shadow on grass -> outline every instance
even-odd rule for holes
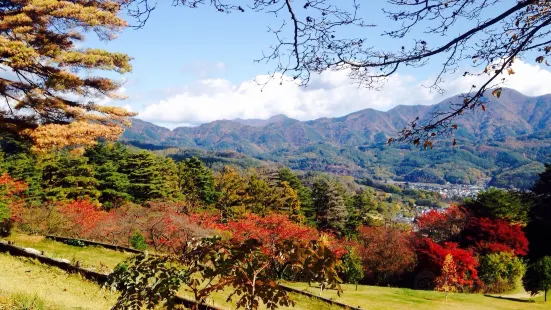
[[[512,297],[497,296],[486,294],[483,295],[486,297],[505,300],[518,302],[527,303],[535,303],[535,301],[531,299],[516,298]]]

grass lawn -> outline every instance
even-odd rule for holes
[[[290,294],[291,299],[295,301],[296,305],[293,307],[283,307],[277,308],[287,310],[291,309],[302,310],[342,310],[343,308],[335,306],[332,306],[327,303],[314,299],[308,297],[300,294]],[[223,291],[213,293],[209,299],[208,297],[207,304],[209,305],[213,305],[223,309],[230,310],[235,309],[235,300],[236,302],[238,298],[234,296],[233,300],[234,302],[226,302],[227,297],[231,293],[231,289],[228,288]],[[179,295],[193,299],[193,294],[184,287],[182,287],[179,292]],[[265,306],[261,305],[260,309],[264,310],[268,309]]]
[[[68,274],[57,268],[41,264],[32,259],[13,257],[7,254],[0,254],[0,309],[103,309],[110,309],[117,299],[116,294],[102,289],[96,284],[74,274]]]
[[[113,269],[116,265],[134,254],[128,253],[111,250],[96,246],[79,247],[75,246],[67,245],[61,242],[51,240],[41,236],[34,236],[14,233],[6,239],[12,241],[19,247],[33,248],[44,252],[44,255],[55,258],[64,258],[73,262],[80,261],[82,266],[88,268],[102,269],[101,266],[104,265],[109,269]]]
[[[448,301],[445,301],[445,294],[440,292],[370,286],[358,286],[357,292],[354,285],[343,285],[344,294],[339,297],[335,291],[327,290],[322,293],[322,297],[333,299],[346,304],[364,309],[429,309],[433,310],[442,309],[509,309],[513,310],[534,309],[551,309],[551,301],[544,305],[542,297],[536,298],[535,302],[528,302],[514,301],[490,297],[479,294],[449,294]],[[287,283],[288,286],[315,294],[319,294],[319,288],[314,286],[310,287],[305,283]]]

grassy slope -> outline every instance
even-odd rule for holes
[[[38,250],[43,251],[46,256],[57,258],[64,258],[73,261],[80,261],[83,267],[101,269],[101,265],[104,265],[110,269],[112,269],[120,262],[132,255],[129,253],[120,252],[93,246],[79,247],[73,246],[47,239],[41,236],[32,236],[14,233],[9,237],[7,239],[14,242],[16,246],[34,248]]]
[[[359,286],[359,290],[355,291],[353,286],[343,284],[344,294],[339,298],[334,291],[324,291],[323,298],[333,298],[341,302],[354,306],[359,306],[363,309],[410,309],[431,308],[431,310],[444,309],[551,309],[551,302],[544,305],[539,297],[536,303],[525,303],[499,299],[473,294],[450,294],[448,303],[443,294],[438,292],[367,286]],[[0,309],[2,309],[2,295],[23,293],[32,299],[37,292],[39,298],[47,302],[60,304],[58,299],[68,295],[74,303],[80,299],[86,301],[92,298],[108,302],[114,302],[115,297],[108,293],[98,291],[99,287],[76,276],[66,274],[57,269],[31,263],[27,260],[22,260],[5,255],[0,255]],[[126,258],[128,254],[97,247],[89,247],[81,248],[67,245],[35,236],[28,236],[16,234],[8,239],[16,242],[18,246],[31,247],[45,251],[45,255],[79,260],[86,265],[98,267],[100,261],[111,268]],[[322,309],[335,310],[340,308],[330,306],[325,303],[297,294],[291,294],[291,298],[298,303],[293,309],[306,310],[313,310]],[[234,303],[224,301],[232,290],[228,289],[222,292],[216,292],[208,302],[226,309],[234,309]],[[290,286],[303,290],[307,290],[314,294],[319,294],[318,288],[310,287],[303,283],[289,283]],[[184,287],[179,291],[182,296],[193,297]],[[75,285],[64,285],[64,278],[73,279]],[[92,308],[81,306],[87,309],[109,309],[103,303],[104,307]],[[62,290],[71,287],[71,293]],[[13,286],[11,290],[6,290],[9,285]],[[48,285],[51,279],[53,285]]]
[[[86,309],[109,309],[116,302],[117,295],[101,289],[98,285],[85,280],[77,275],[68,274],[56,268],[47,266],[39,263],[33,260],[14,257],[6,254],[0,254],[0,309],[5,305],[17,302],[17,300],[27,300],[37,298],[37,304],[45,304],[46,308],[37,306],[28,309],[73,309],[77,308]],[[18,309],[11,304],[8,309]],[[25,309],[23,306],[19,309]]]
[[[439,292],[414,290],[408,289],[365,286],[358,286],[358,292],[353,285],[343,285],[344,294],[338,297],[335,291],[328,290],[323,292],[322,296],[326,298],[331,298],[353,306],[359,306],[363,309],[372,309],[376,310],[389,309],[428,309],[435,310],[440,309],[444,310],[453,309],[509,309],[513,310],[532,309],[551,309],[551,303],[544,304],[539,298],[533,303],[514,301],[489,297],[478,294],[449,294],[448,301],[445,301],[445,295]],[[314,294],[319,294],[319,289],[316,287],[309,287],[304,283],[288,283],[289,286],[302,290],[306,290]]]

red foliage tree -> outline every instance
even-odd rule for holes
[[[460,286],[462,290],[466,291],[472,288],[473,286],[481,284],[477,271],[478,261],[473,255],[473,251],[469,249],[463,249],[459,248],[457,243],[451,242],[446,242],[442,245],[429,238],[423,237],[416,240],[415,245],[418,257],[418,269],[428,269],[435,274],[440,275],[447,255],[450,254],[453,258],[456,268],[458,277],[457,282],[458,286]]]
[[[359,242],[358,253],[362,259],[363,264],[366,277],[377,284],[387,284],[397,280],[407,272],[412,270],[415,265],[416,255],[411,243],[411,233],[399,229],[388,227],[362,227],[359,228]]]
[[[465,226],[467,219],[467,212],[462,208],[455,205],[452,205],[442,212],[432,210],[422,215],[417,218],[417,226],[419,233],[432,239],[437,242],[450,241],[455,241]]]
[[[493,219],[472,217],[469,220],[462,234],[462,245],[466,247],[474,247],[479,253],[484,254],[495,252],[512,252],[516,255],[526,255],[528,250],[528,241],[520,225],[512,224],[500,219]]]
[[[22,216],[24,201],[21,196],[24,191],[27,190],[27,184],[24,182],[15,180],[8,174],[6,173],[0,176],[0,208],[5,208],[9,213],[10,220],[16,222],[20,221]]]
[[[60,212],[69,222],[68,228],[66,234],[81,238],[98,239],[102,234],[99,229],[107,218],[107,212],[101,210],[87,200],[77,200],[59,207]]]

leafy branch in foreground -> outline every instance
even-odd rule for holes
[[[114,309],[130,309],[136,306],[154,307],[159,304],[173,308],[175,295],[181,284],[185,285],[193,294],[197,304],[203,304],[212,293],[231,287],[232,291],[226,299],[230,302],[236,296],[236,307],[249,310],[258,309],[262,302],[268,309],[275,309],[281,306],[291,306],[295,304],[283,289],[277,284],[278,272],[274,267],[278,264],[288,264],[293,271],[300,275],[302,280],[322,282],[341,293],[337,272],[340,267],[336,255],[322,242],[298,241],[283,241],[276,246],[280,249],[276,257],[264,249],[261,242],[255,239],[248,239],[243,241],[225,240],[217,236],[188,242],[181,255],[157,257],[142,255],[134,257],[130,261],[119,266],[109,281],[111,286],[121,291],[121,295]]]

